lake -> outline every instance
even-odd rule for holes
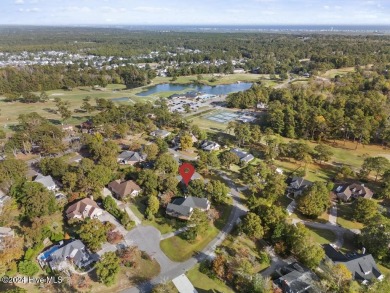
[[[136,94],[138,96],[148,96],[153,94],[157,94],[161,92],[180,92],[186,90],[191,91],[195,91],[213,95],[224,95],[235,92],[244,91],[248,89],[252,86],[252,83],[237,83],[220,85],[212,86],[205,85],[187,84],[183,85],[179,84],[170,84],[166,83],[164,84],[160,84],[152,86],[148,88],[144,91]]]

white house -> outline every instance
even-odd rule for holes
[[[34,180],[34,182],[36,182],[40,183],[46,187],[49,190],[53,191],[57,189],[57,185],[55,183],[53,179],[50,175],[46,176],[42,175],[43,174],[38,174]]]

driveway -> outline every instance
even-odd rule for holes
[[[146,252],[160,264],[162,274],[171,268],[177,266],[178,263],[171,261],[162,251],[160,247],[161,235],[160,231],[154,227],[150,226],[144,226],[140,225],[135,228],[129,232],[128,232],[126,236],[126,240],[132,241],[133,245],[136,245],[141,250]]]
[[[117,220],[116,218],[109,213],[105,211],[104,211],[102,215],[97,218],[102,222],[109,222],[116,226],[115,232],[116,231],[117,231],[121,233],[124,238],[128,232]]]
[[[233,181],[221,172],[220,174],[227,183],[230,188],[230,194],[233,200],[233,208],[227,221],[224,227],[210,243],[199,253],[195,256],[182,263],[173,262],[166,257],[159,247],[159,240],[161,236],[160,232],[152,226],[139,226],[131,231],[127,234],[131,237],[141,250],[145,250],[155,258],[160,263],[161,269],[161,273],[151,280],[140,284],[136,287],[129,288],[122,291],[124,293],[129,293],[150,292],[154,286],[160,283],[166,282],[173,279],[189,270],[199,262],[201,262],[207,258],[213,257],[216,247],[222,243],[226,236],[230,233],[238,219],[247,213],[247,208],[241,204],[238,190]]]

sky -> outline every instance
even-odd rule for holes
[[[375,24],[390,25],[390,0],[41,0],[40,0],[0,0],[0,24],[63,25],[114,25],[118,24],[139,25],[168,24],[184,25],[188,24],[211,25],[244,25],[309,24],[346,24],[350,25],[367,24]]]

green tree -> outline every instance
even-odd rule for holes
[[[378,214],[378,204],[374,201],[370,199],[360,197],[355,200],[355,201],[353,205],[353,217],[356,221],[367,224],[370,219],[374,217]]]
[[[157,170],[166,174],[169,173],[176,174],[178,171],[178,164],[175,160],[170,154],[166,153],[163,154],[157,158],[155,167]]]
[[[159,201],[157,197],[155,196],[150,196],[148,200],[148,206],[145,212],[148,218],[152,218],[159,210]]]
[[[33,262],[29,260],[25,260],[18,263],[18,269],[19,273],[20,273],[27,276],[33,276],[39,271],[39,267]]]
[[[58,179],[60,179],[64,174],[67,170],[68,165],[61,156],[57,158],[43,158],[39,163],[39,167],[43,175],[50,175]]]
[[[39,217],[53,214],[57,209],[56,201],[53,193],[44,187],[41,183],[33,182],[25,182],[18,186],[13,187],[10,192],[13,197],[15,197],[18,202],[23,209],[24,216],[28,219],[31,220],[36,217]]]
[[[96,273],[99,280],[101,282],[107,286],[109,286],[113,285],[116,281],[117,276],[120,270],[120,260],[116,255],[114,252],[106,252],[100,259],[96,265]]]
[[[205,185],[203,180],[199,179],[195,179],[190,181],[187,188],[187,192],[190,196],[199,197],[206,197]]]
[[[312,241],[308,229],[302,224],[297,224],[297,227],[290,225],[289,227],[288,238],[288,242],[291,248],[292,253],[305,265],[311,268],[316,268],[325,256],[324,250],[316,243]]]
[[[195,208],[189,220],[189,229],[185,232],[187,236],[188,239],[193,240],[199,235],[203,233],[208,229],[209,225],[209,220],[207,214],[205,212]]]
[[[368,225],[363,228],[361,232],[360,239],[363,245],[370,253],[374,255],[374,257],[380,260],[388,258],[390,254],[388,248],[390,244],[390,223],[389,219],[385,218],[386,217],[380,215],[371,220]]]
[[[368,177],[373,170],[375,173],[375,181],[377,181],[378,177],[383,175],[385,171],[390,169],[390,164],[389,160],[383,157],[377,156],[379,157],[369,157],[364,160],[360,173],[361,177]]]
[[[226,168],[230,168],[230,165],[233,164],[238,164],[240,161],[239,157],[235,154],[229,151],[224,151],[220,156],[220,160],[222,165]]]
[[[210,199],[214,202],[219,203],[223,203],[227,199],[227,195],[229,191],[229,188],[222,182],[218,180],[210,180],[206,185],[206,191],[208,194]]]
[[[238,141],[238,145],[240,146],[251,139],[251,131],[250,127],[248,123],[237,123],[235,129],[234,127],[234,132],[236,137]]]
[[[241,227],[242,231],[249,237],[258,239],[262,238],[264,234],[264,230],[261,224],[261,220],[259,216],[254,213],[249,212],[245,217],[242,222]]]
[[[319,216],[330,207],[330,203],[329,192],[325,184],[321,182],[316,182],[311,186],[310,186],[303,191],[302,195],[298,198],[297,203],[298,210],[303,214],[309,217],[315,218]]]
[[[315,159],[316,159],[321,163],[325,161],[325,162],[330,160],[333,155],[332,148],[324,144],[320,144],[316,146],[315,147],[314,149],[315,153]]]
[[[159,149],[157,145],[155,144],[150,144],[145,146],[143,151],[147,156],[147,160],[152,160],[156,159],[157,156],[159,152]]]
[[[137,181],[142,187],[145,194],[149,196],[156,195],[158,194],[157,189],[159,185],[158,178],[157,174],[152,170],[148,169],[143,169],[139,174]]]
[[[95,252],[100,249],[102,244],[107,241],[108,226],[104,224],[98,219],[86,219],[78,231],[78,233],[81,239],[88,247],[90,249]]]
[[[191,136],[187,134],[186,135],[182,135],[180,138],[180,145],[182,150],[187,150],[191,148],[193,144],[193,141]]]

